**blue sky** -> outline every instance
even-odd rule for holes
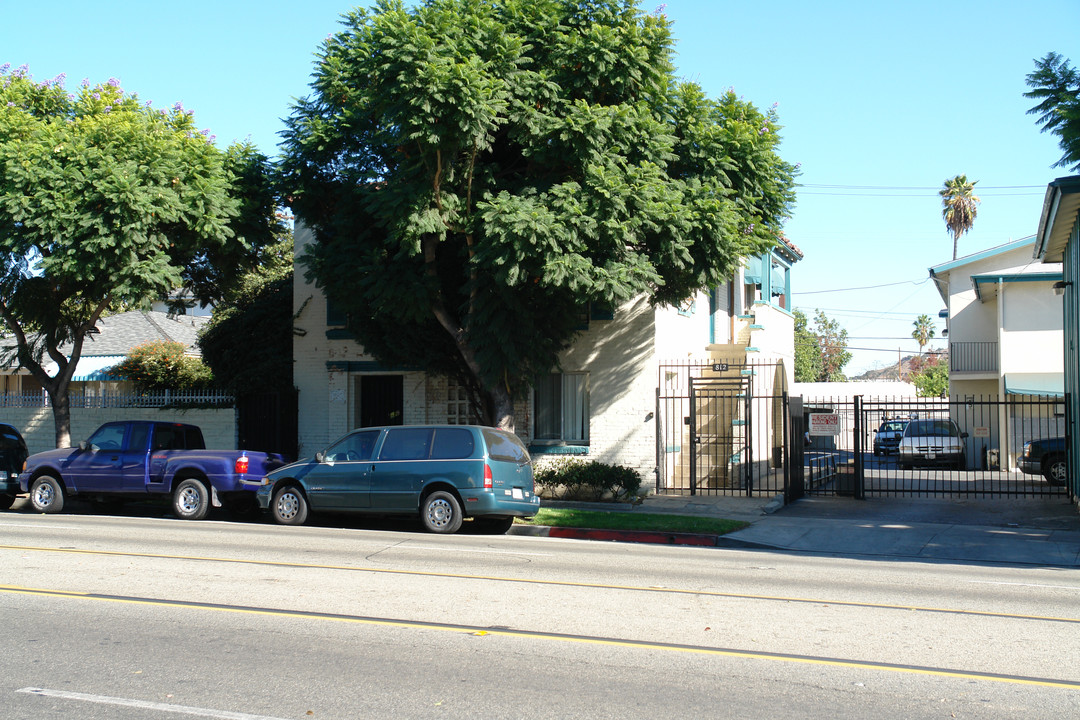
[[[855,357],[846,369],[850,376],[918,350],[910,335],[915,317],[924,313],[936,318],[943,302],[928,280],[928,267],[951,260],[952,244],[941,219],[939,189],[946,178],[962,173],[973,179],[982,202],[973,231],[960,240],[960,256],[1035,233],[1047,182],[1069,173],[1050,167],[1061,155],[1055,136],[1040,133],[1022,95],[1034,59],[1054,50],[1080,66],[1080,0],[1049,0],[1036,4],[1002,0],[939,2],[916,0],[894,3],[779,0],[767,3],[671,0],[663,10],[673,22],[679,73],[715,96],[730,87],[763,109],[778,102],[785,159],[801,165],[799,200],[785,233],[806,255],[793,271],[794,304],[812,316],[819,307],[848,330]],[[126,89],[162,108],[179,101],[223,143],[250,137],[266,154],[276,155],[277,134],[294,98],[306,95],[315,50],[353,3],[336,0],[162,3],[128,0],[43,0],[37,3],[4,1],[0,31],[0,64],[24,65],[41,81],[65,72],[71,89],[85,77],[96,83],[116,76]],[[660,3],[643,3],[649,13]]]

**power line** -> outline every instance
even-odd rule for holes
[[[881,288],[899,285],[910,284],[918,286],[928,281],[929,277],[919,281],[900,281],[875,285],[857,287],[841,288],[830,290],[806,291],[792,291],[791,295],[805,295],[864,290]]]

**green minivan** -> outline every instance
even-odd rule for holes
[[[276,469],[261,479],[255,496],[260,507],[269,510],[276,522],[288,525],[303,525],[310,512],[328,512],[419,516],[426,529],[438,533],[453,533],[460,529],[465,518],[473,518],[476,527],[492,533],[506,533],[516,517],[531,517],[539,510],[540,502],[534,491],[533,466],[527,449],[515,434],[492,427],[455,425],[359,428],[342,437],[314,456]]]

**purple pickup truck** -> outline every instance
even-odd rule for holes
[[[253,487],[243,484],[244,480],[256,480],[285,463],[280,455],[240,450],[206,450],[201,429],[194,425],[149,421],[123,421],[104,424],[76,448],[51,450],[31,455],[26,461],[19,477],[20,490],[29,494],[30,503],[35,510],[45,513],[61,512],[66,497],[73,496],[120,501],[157,496],[170,499],[174,513],[181,519],[199,520],[206,518],[212,506],[242,511],[256,507]]]

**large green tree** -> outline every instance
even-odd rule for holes
[[[1038,122],[1044,132],[1049,131],[1058,135],[1063,155],[1052,167],[1066,167],[1073,172],[1080,171],[1080,73],[1070,66],[1069,61],[1056,53],[1050,52],[1041,60],[1035,60],[1035,70],[1026,76],[1026,84],[1032,89],[1023,96],[1040,101],[1027,112],[1038,116]]]
[[[249,146],[235,146],[224,152],[215,147],[208,132],[197,129],[192,113],[178,104],[161,111],[125,92],[116,79],[95,86],[86,81],[75,94],[65,90],[63,77],[36,83],[24,67],[11,72],[0,67],[0,315],[10,335],[10,355],[42,383],[52,402],[57,446],[70,445],[69,385],[86,338],[108,307],[140,303],[186,285],[200,300],[219,298],[223,279],[273,237],[272,221],[260,216],[270,197],[257,191],[267,170],[265,160]]]
[[[814,326],[810,328],[807,316],[801,310],[795,309],[795,380],[799,382],[837,382],[846,380],[843,369],[853,356],[848,349],[848,332],[834,319],[830,319],[821,309],[815,313]]]
[[[980,200],[974,193],[974,186],[978,181],[968,181],[965,175],[958,175],[953,178],[947,179],[939,193],[942,199],[942,215],[948,230],[953,235],[953,260],[957,258],[959,238],[972,229]]]
[[[794,309],[794,378],[796,382],[817,382],[821,376],[822,360],[818,338],[811,328],[807,315],[799,309]]]
[[[198,339],[204,362],[213,370],[216,384],[229,389],[238,395],[256,391],[284,391],[293,388],[293,355],[292,350],[293,324],[293,245],[291,233],[285,233],[278,243],[265,249],[260,266],[242,275],[233,290],[215,306],[213,317]]]
[[[641,293],[662,304],[676,304],[730,276],[741,257],[772,246],[793,200],[793,167],[779,158],[776,111],[761,111],[732,92],[710,100],[696,84],[675,81],[669,23],[661,14],[645,15],[631,0],[429,0],[409,6],[396,0],[379,0],[371,11],[358,9],[344,17],[345,29],[329,37],[320,49],[311,95],[297,104],[287,126],[284,163],[293,208],[317,239],[305,260],[310,274],[342,311],[363,347],[384,363],[416,366],[453,377],[470,390],[486,422],[513,428],[513,402],[539,374],[550,372],[579,329],[581,312],[591,303],[609,306]]]

